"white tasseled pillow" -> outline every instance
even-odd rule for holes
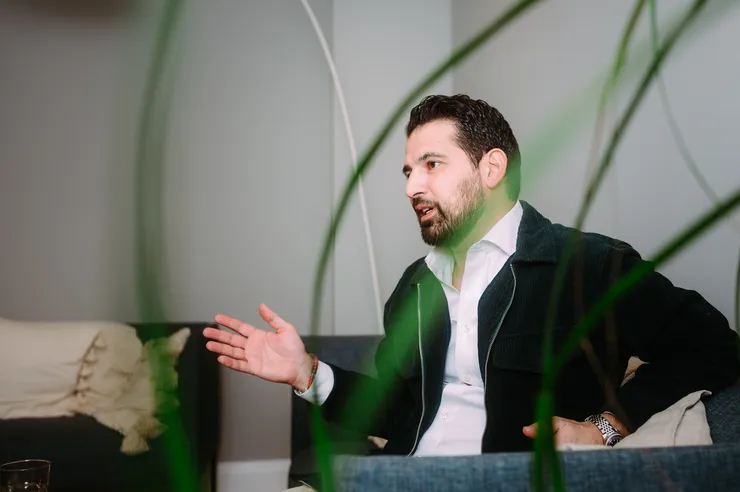
[[[74,410],[79,413],[89,414],[97,409],[111,405],[126,389],[129,385],[141,356],[142,344],[138,337],[134,328],[126,324],[111,322],[99,322],[95,324],[98,331],[95,341],[85,358],[76,389],[77,405]]]
[[[148,450],[147,440],[156,437],[165,429],[156,417],[158,412],[170,410],[179,404],[175,393],[178,382],[176,367],[177,361],[190,335],[190,328],[184,328],[167,337],[153,339],[142,345],[133,327],[121,323],[101,321],[66,322],[31,322],[0,319],[0,419],[23,418],[49,418],[71,415],[75,413],[90,415],[98,422],[124,435],[121,450],[128,454],[137,454]],[[150,361],[156,356],[163,355],[168,364],[163,371],[163,384],[155,387],[151,373]]]
[[[177,408],[179,404],[176,393],[178,378],[176,370],[177,361],[190,335],[190,328],[184,328],[168,337],[150,340],[144,345],[129,383],[121,394],[116,398],[87,412],[100,423],[121,433],[124,437],[120,450],[127,454],[138,454],[149,450],[147,439],[158,437],[165,429],[155,415]],[[151,366],[162,363],[159,384],[155,387]]]
[[[58,417],[72,414],[77,408],[76,391],[85,358],[99,333],[98,327],[91,323],[25,322],[0,319],[0,419]]]

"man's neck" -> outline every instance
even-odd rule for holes
[[[482,239],[517,203],[514,201],[508,201],[485,211],[469,234],[453,246],[447,248],[454,260],[454,272],[460,272],[459,276],[461,279],[464,269],[467,253],[471,246]]]

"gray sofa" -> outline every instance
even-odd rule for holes
[[[740,385],[735,385],[706,399],[705,404],[714,446],[625,450],[565,452],[561,454],[567,490],[604,492],[628,490],[632,492],[645,490],[720,491],[740,490]],[[339,455],[335,461],[338,492],[437,491],[503,491],[534,490],[531,479],[532,453],[504,453],[452,458],[410,458],[395,456],[372,456],[380,452],[367,438],[329,424],[328,429],[334,453]],[[321,489],[309,421],[309,403],[294,396],[292,408],[292,457],[288,486],[296,486],[304,482]],[[352,337],[308,337],[304,340],[310,351],[314,351],[325,361],[372,374],[371,357],[380,338],[376,336]]]

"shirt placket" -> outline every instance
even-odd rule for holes
[[[468,254],[468,258],[466,262],[465,275],[459,301],[457,329],[456,358],[456,367],[459,381],[467,385],[475,385],[480,379],[480,375],[475,373],[480,369],[470,361],[478,361],[477,352],[477,300],[480,296],[482,275],[480,275],[480,269],[485,267],[483,252],[471,250]]]

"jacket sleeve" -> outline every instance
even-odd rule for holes
[[[386,334],[379,344],[374,359],[377,377],[372,377],[331,365],[334,375],[334,386],[329,396],[321,407],[325,417],[344,427],[364,434],[387,438],[402,429],[411,416],[414,408],[414,398],[406,377],[407,371],[403,369],[415,359],[413,352],[417,350],[416,340],[410,340],[406,335],[412,332],[416,334],[416,303],[407,295],[408,277],[417,268],[419,260],[407,269],[385,305],[384,314],[384,323]]]
[[[635,372],[635,377],[617,391],[617,397],[623,413],[616,409],[618,416],[632,432],[653,415],[665,409],[689,393],[700,390],[718,391],[730,385],[740,377],[739,347],[737,334],[730,328],[727,319],[697,292],[676,287],[666,278],[651,267],[650,272],[615,304],[614,311],[617,321],[620,352],[639,357],[645,363]],[[613,249],[609,261],[604,262],[606,269],[603,274],[609,275],[608,270],[615,271],[623,275],[644,262],[636,251],[627,245]]]
[[[386,336],[380,343],[375,357],[378,377],[371,377],[364,374],[346,370],[333,365],[331,366],[334,373],[334,386],[328,398],[321,407],[326,418],[346,428],[363,434],[381,437],[387,439],[401,428],[408,419],[412,408],[412,401],[409,389],[400,376],[394,371],[385,355],[389,344]]]

